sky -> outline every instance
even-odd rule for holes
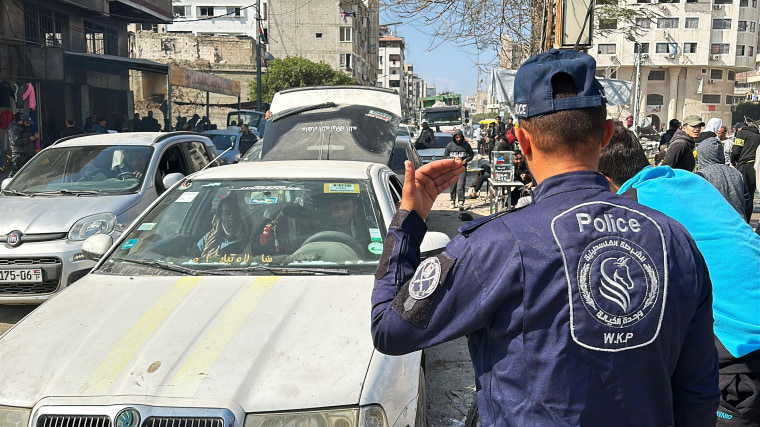
[[[380,17],[380,25],[400,21],[404,23],[390,26],[391,30],[395,31],[396,35],[405,39],[405,62],[413,64],[415,73],[421,78],[427,81],[428,85],[435,85],[437,93],[448,91],[461,94],[463,98],[475,94],[478,77],[478,53],[475,47],[459,47],[447,41],[431,51],[426,51],[431,43],[431,37],[417,29],[423,24],[404,20],[381,12]],[[481,82],[480,90],[487,90],[491,71],[487,70],[480,73]],[[490,62],[496,54],[488,52],[480,52],[480,62]]]

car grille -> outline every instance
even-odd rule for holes
[[[39,418],[37,423],[37,427],[112,427],[111,419],[107,416],[84,416],[62,415],[46,415]]]
[[[65,415],[48,415],[38,418],[37,427],[113,427],[111,420],[108,416],[87,416]],[[150,417],[141,424],[142,427],[224,427],[224,420],[220,418],[195,418],[173,417]]]
[[[11,295],[20,295],[49,294],[54,293],[58,288],[60,271],[62,267],[62,262],[60,258],[50,257],[28,257],[26,258],[4,258],[0,259],[0,268],[12,266],[15,267],[52,267],[52,270],[45,269],[46,281],[38,283],[0,283],[0,294]],[[57,271],[57,274],[52,274],[53,271]]]

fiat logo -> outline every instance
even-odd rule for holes
[[[22,233],[19,231],[12,231],[7,235],[6,239],[6,243],[11,247],[15,247],[20,245],[21,243],[21,239]]]

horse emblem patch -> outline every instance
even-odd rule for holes
[[[416,300],[422,300],[427,298],[433,294],[437,287],[441,276],[441,263],[437,257],[431,257],[422,262],[418,267],[413,278],[409,284],[409,295]]]
[[[593,202],[576,206],[555,217],[552,223],[552,231],[563,257],[565,273],[568,288],[570,315],[570,333],[576,343],[588,349],[613,352],[646,346],[655,340],[660,331],[667,293],[667,253],[661,228],[654,220],[643,213],[627,207],[604,202]]]

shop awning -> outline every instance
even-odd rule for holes
[[[83,53],[66,51],[64,56],[68,59],[72,59],[85,62],[93,63],[104,66],[118,66],[133,70],[144,71],[162,74],[168,74],[169,65],[143,59],[129,58],[120,56],[99,54]]]

